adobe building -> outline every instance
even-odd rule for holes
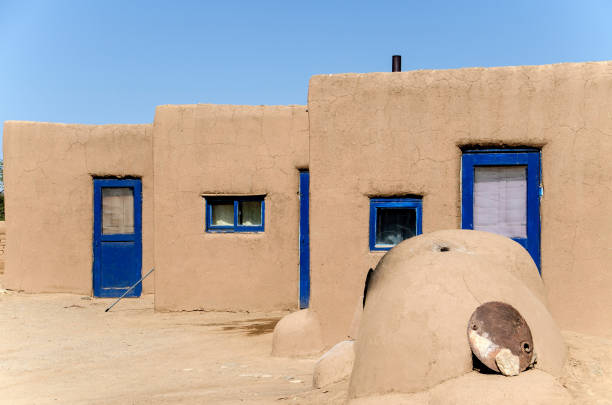
[[[162,191],[155,194],[155,306],[159,311],[204,309],[227,310],[265,310],[297,308],[299,259],[299,170],[308,168],[308,116],[305,107],[187,105],[158,107],[155,118],[153,147],[155,156],[154,189]],[[216,211],[229,218],[215,219]],[[247,207],[251,207],[249,220],[245,218]]]
[[[511,237],[531,254],[541,273],[549,308],[561,328],[608,337],[612,336],[612,271],[612,215],[612,62],[534,66],[313,76],[308,89],[308,106],[239,106],[191,105],[158,107],[153,125],[72,125],[8,121],[4,128],[7,228],[6,287],[31,292],[69,292],[107,297],[119,294],[154,266],[156,270],[144,283],[143,292],[154,292],[157,310],[260,310],[309,308],[300,312],[305,329],[291,334],[296,354],[301,345],[322,350],[349,336],[368,272],[389,248],[412,235],[446,229],[480,229]]]
[[[141,225],[139,230],[141,248],[135,247],[139,252],[136,262],[131,264],[132,273],[153,267],[153,182],[152,125],[73,125],[9,121],[4,124],[5,197],[7,237],[7,246],[5,270],[5,287],[28,292],[66,292],[91,295],[93,290],[94,224],[94,179],[114,178],[118,177],[138,179],[141,184],[142,204],[140,208]],[[143,291],[153,292],[153,280],[145,280]],[[129,274],[129,282],[134,278],[139,279],[139,275]]]

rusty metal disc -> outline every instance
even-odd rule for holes
[[[530,365],[534,354],[534,346],[531,331],[525,320],[515,308],[508,304],[501,302],[488,302],[479,306],[473,313],[469,320],[467,332],[471,349],[474,354],[481,362],[492,370],[508,375],[515,375],[524,370]],[[508,370],[508,361],[513,365],[514,372]]]

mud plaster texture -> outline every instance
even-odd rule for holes
[[[297,168],[311,167],[311,310],[320,321],[321,351],[354,334],[354,317],[368,269],[375,266],[383,253],[368,251],[369,198],[413,194],[423,196],[423,232],[460,227],[461,210],[460,191],[461,147],[486,146],[541,147],[544,194],[541,200],[542,236],[542,276],[551,313],[563,328],[612,338],[612,293],[611,250],[612,164],[612,119],[612,62],[556,65],[314,76],[310,81],[308,113],[305,107],[159,106],[153,129],[148,125],[87,126],[8,121],[5,125],[6,198],[8,227],[7,287],[29,291],[70,291],[83,293],[91,290],[91,175],[124,175],[143,176],[143,272],[153,265],[153,202],[151,174],[155,166],[156,194],[156,257],[158,286],[163,289],[157,300],[159,310],[289,308],[297,308],[298,224]],[[266,193],[266,233],[223,236],[203,233],[204,213],[203,193]],[[144,291],[152,291],[152,276],[144,282]],[[155,165],[151,157],[152,138],[156,152]]]
[[[491,147],[508,146],[541,148],[543,193],[541,200],[542,231],[541,235],[542,275],[550,310],[562,328],[602,336],[612,337],[612,304],[610,263],[612,259],[612,219],[611,215],[612,153],[612,62],[389,73],[319,75],[310,78],[309,95],[311,192],[311,229],[316,230],[311,239],[311,310],[318,312],[324,346],[329,347],[346,338],[368,269],[374,267],[384,252],[370,252],[368,244],[369,198],[410,194],[423,196],[423,232],[461,227],[461,148],[476,145]]]
[[[93,233],[93,176],[131,176],[141,178],[143,195],[142,220],[143,272],[153,267],[153,170],[151,125],[79,125],[7,121],[4,126],[4,157],[5,201],[7,232],[7,250],[5,288],[30,292],[68,292],[91,295],[92,291]],[[143,285],[143,292],[153,292],[153,279],[147,279]]]
[[[0,274],[4,273],[5,264],[6,260],[6,222],[4,221],[0,221]]]
[[[354,365],[355,349],[355,342],[351,340],[347,340],[339,343],[334,346],[316,361],[314,368],[313,375],[313,387],[318,388],[324,387],[350,377]]]
[[[556,377],[561,376],[566,357],[566,348],[559,330],[542,300],[533,293],[541,288],[536,266],[529,259],[529,254],[514,241],[491,233],[468,230],[448,230],[421,235],[404,241],[389,251],[377,266],[369,286],[355,349],[355,360],[349,392],[351,398],[395,392],[410,393],[427,390],[447,380],[459,377],[473,370],[472,353],[466,336],[469,319],[476,308],[485,302],[500,301],[512,305],[525,319],[531,330],[538,361],[536,368]]]
[[[284,107],[260,106],[186,105],[182,106],[162,106],[157,108],[154,125],[155,185],[155,217],[156,309],[161,311],[199,309],[238,310],[298,309],[299,241],[299,169],[308,167],[308,115],[304,106]],[[265,195],[265,231],[260,233],[205,233],[205,196],[218,195]]]
[[[282,318],[275,326],[274,331],[272,345],[272,355],[280,357],[292,357],[307,356],[320,353],[323,346],[320,333],[320,324],[316,314],[307,309],[303,309],[292,313]]]

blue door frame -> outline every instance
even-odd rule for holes
[[[474,215],[473,207],[474,203],[474,168],[480,166],[513,166],[517,165],[526,166],[527,174],[527,202],[527,229],[527,238],[511,238],[526,248],[532,257],[540,272],[540,232],[541,228],[540,219],[540,151],[536,149],[521,149],[505,150],[477,150],[464,152],[462,159],[462,229],[474,229],[473,219]]]
[[[310,255],[309,232],[309,171],[300,171],[300,183],[299,187],[300,203],[300,224],[299,228],[300,260],[300,273],[299,296],[300,309],[308,308],[309,304],[310,288]]]
[[[94,220],[93,251],[94,255],[93,264],[93,289],[95,297],[119,297],[132,285],[141,278],[142,255],[142,217],[141,213],[142,199],[141,181],[137,179],[94,179]],[[106,188],[128,188],[133,191],[134,213],[134,232],[127,234],[118,233],[112,234],[103,234],[102,227],[102,191]],[[138,284],[127,296],[132,297],[137,297],[141,295],[142,285]]]

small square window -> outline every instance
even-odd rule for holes
[[[102,235],[123,234],[134,234],[134,200],[133,189],[129,187],[101,187],[102,199]]]
[[[206,232],[264,232],[264,196],[241,196],[239,197],[226,196],[222,197],[206,197]]]
[[[370,200],[370,250],[375,251],[383,251],[388,250],[405,239],[421,234],[422,232],[421,220],[422,216],[422,200],[419,198],[376,198]]]

